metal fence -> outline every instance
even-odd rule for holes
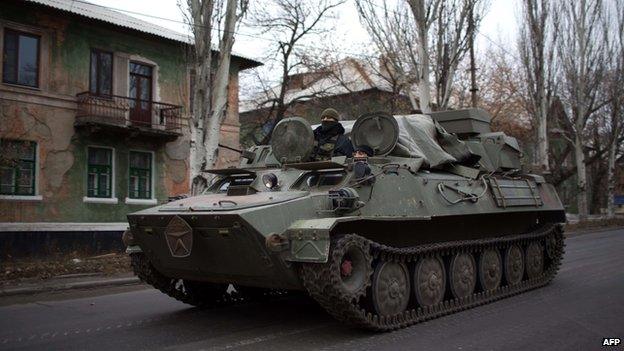
[[[123,126],[135,126],[154,129],[170,131],[179,131],[183,127],[188,125],[188,119],[182,115],[182,106],[115,95],[100,95],[89,92],[77,93],[77,100],[78,108],[77,119],[101,123]]]

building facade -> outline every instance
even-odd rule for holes
[[[42,0],[22,1],[7,0],[0,6],[0,50],[3,54],[0,69],[0,223],[4,231],[39,230],[27,226],[31,222],[57,222],[61,231],[93,223],[124,223],[126,214],[165,201],[171,196],[187,193],[189,189],[189,155],[190,141],[189,118],[192,81],[187,58],[192,47],[185,36],[106,8],[82,2]],[[258,65],[254,60],[234,55],[229,84],[227,117],[222,129],[223,144],[237,147],[239,138],[238,107],[238,71]],[[237,161],[239,155],[225,151],[220,154],[220,165]]]
[[[286,89],[284,103],[288,106],[285,117],[296,116],[302,117],[314,124],[320,123],[320,114],[325,108],[332,107],[339,112],[343,120],[354,120],[362,114],[381,111],[393,114],[407,114],[413,111],[409,99],[406,95],[399,93],[397,86],[384,70],[368,62],[351,58],[346,58],[318,71],[310,71],[289,76],[289,83]],[[264,137],[274,123],[275,113],[269,102],[279,96],[279,86],[260,93],[256,96],[244,101],[241,108],[240,118],[241,126],[241,143],[246,146],[251,146]]]

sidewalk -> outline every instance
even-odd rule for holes
[[[62,275],[47,279],[41,279],[35,278],[22,280],[18,282],[13,281],[8,284],[0,285],[0,298],[11,296],[53,292],[76,289],[88,289],[112,286],[135,285],[140,283],[139,279],[131,273],[124,273],[113,275],[105,275],[101,273],[85,273],[79,274]]]

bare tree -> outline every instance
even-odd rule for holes
[[[524,81],[528,95],[527,109],[537,126],[537,158],[536,162],[542,172],[549,172],[549,148],[547,120],[548,116],[548,111],[553,99],[555,87],[554,79],[555,73],[555,42],[557,38],[557,31],[555,27],[557,22],[553,17],[557,15],[553,10],[553,2],[546,0],[524,0],[522,4],[522,18],[518,43],[520,58],[524,74]]]
[[[429,113],[433,104],[438,109],[447,109],[451,98],[457,69],[470,47],[470,38],[479,25],[486,7],[485,0],[407,0],[409,10],[401,3],[391,8],[385,1],[380,5],[375,0],[356,0],[359,15],[362,22],[368,31],[380,54],[392,64],[392,70],[403,86],[402,91],[411,98],[413,107]],[[413,90],[417,90],[418,102],[414,97]],[[434,98],[430,97],[433,88]],[[469,26],[471,17],[473,20]]]
[[[193,63],[194,81],[195,90],[190,92],[193,96],[193,102],[191,118],[190,176],[192,193],[198,193],[197,184],[202,183],[202,170],[206,165],[205,125],[210,113],[210,96],[212,61],[212,34],[214,2],[210,0],[203,1],[195,0],[188,0],[187,4],[189,12],[188,21],[194,37]]]
[[[624,103],[624,0],[618,0],[614,9],[615,11],[616,24],[614,32],[615,36],[612,42],[614,46],[613,55],[610,55],[612,66],[609,83],[611,97],[610,110],[610,143],[608,156],[607,187],[607,217],[612,219],[615,215],[615,206],[614,201],[616,182],[616,163],[617,155],[622,147],[620,140],[622,138],[624,119],[624,109],[621,107]]]
[[[291,75],[304,66],[303,56],[297,49],[303,46],[303,42],[313,36],[318,36],[328,32],[329,28],[322,21],[338,6],[343,4],[345,0],[302,1],[298,0],[272,0],[268,2],[264,2],[254,10],[252,17],[253,25],[259,28],[263,34],[270,33],[277,39],[277,45],[273,47],[270,60],[275,63],[280,72],[280,77],[277,87],[263,82],[265,98],[257,102],[257,106],[269,106],[267,118],[272,120],[274,126],[282,119],[290,106],[300,100],[317,96],[321,92],[314,92],[310,95],[302,95],[287,101],[286,96],[290,85]],[[257,143],[264,144],[268,143],[273,128]]]
[[[211,168],[216,163],[221,125],[225,117],[227,98],[227,87],[230,71],[231,52],[234,41],[234,34],[237,23],[247,10],[248,0],[226,0],[225,9],[225,14],[222,14],[223,3],[219,1],[207,0],[187,0],[189,15],[188,19],[194,36],[194,58],[193,67],[195,74],[195,91],[191,92],[194,96],[192,110],[190,163],[192,187],[191,191],[195,194],[201,192],[207,184],[207,178],[203,172],[206,168]],[[213,30],[219,30],[219,50],[215,57],[217,62],[213,62],[212,40]],[[220,24],[224,17],[222,29]]]
[[[519,62],[502,47],[490,46],[477,56],[476,63],[479,68],[475,78],[480,89],[479,106],[488,111],[492,118],[492,129],[498,131],[504,131],[507,135],[514,136],[525,145],[533,141],[532,137],[529,132],[531,128],[530,121],[525,108],[527,102]],[[471,96],[472,80],[468,62],[464,61],[459,67],[455,83],[455,88],[450,103],[457,108],[466,108],[472,106]]]
[[[576,165],[577,187],[577,200],[579,217],[583,220],[589,214],[588,204],[586,161],[585,149],[586,145],[585,136],[585,128],[590,117],[606,103],[599,94],[600,87],[605,76],[606,68],[606,46],[607,26],[604,14],[604,8],[601,0],[558,1],[556,10],[561,16],[558,38],[558,61],[561,65],[563,72],[562,78],[563,84],[562,97],[573,135],[566,137],[574,146],[574,156]]]
[[[419,101],[421,109],[425,113],[431,112],[431,99],[430,95],[431,91],[430,76],[429,41],[429,30],[433,23],[441,2],[440,0],[434,0],[429,6],[425,6],[425,0],[407,0],[413,15],[416,29],[416,38],[418,58],[418,85]]]
[[[410,85],[406,84],[402,75],[398,74],[394,67],[393,63],[384,56],[380,57],[376,60],[370,56],[363,60],[364,64],[367,68],[371,78],[376,79],[381,85],[385,85],[390,90],[392,98],[389,102],[389,106],[385,107],[387,111],[392,114],[401,113],[408,113],[413,111],[419,109],[414,93]]]
[[[480,24],[487,5],[485,1],[477,0],[455,0],[441,2],[431,29],[432,65],[432,69],[434,78],[435,92],[433,103],[438,109],[443,110],[448,108],[453,88],[457,70],[459,65],[471,48],[471,43],[470,39],[475,33]]]
[[[400,2],[396,7],[389,7],[385,0],[380,6],[375,0],[356,0],[356,6],[362,23],[366,28],[375,46],[380,57],[380,66],[383,70],[382,76],[395,86],[397,90],[408,96],[413,109],[418,111],[421,107],[413,89],[419,83],[419,74],[417,68],[419,64],[417,35],[413,19],[404,3]]]

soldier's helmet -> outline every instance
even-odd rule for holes
[[[323,110],[320,116],[320,119],[323,119],[323,117],[329,117],[335,119],[336,121],[340,121],[340,116],[338,112],[335,109],[331,108],[325,108],[327,109]]]

